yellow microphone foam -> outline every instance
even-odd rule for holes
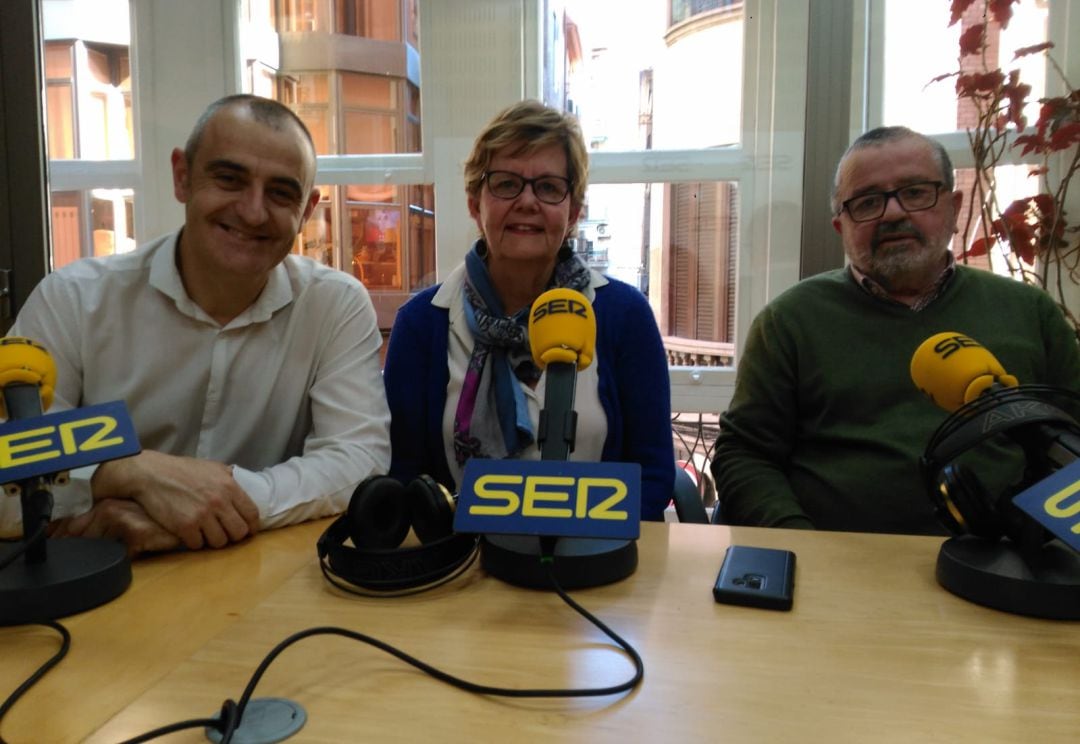
[[[534,301],[530,313],[528,327],[530,346],[535,363],[542,368],[554,362],[574,363],[580,371],[590,365],[594,355],[596,335],[596,323],[593,309],[588,299],[582,293],[566,288],[556,288],[544,292]]]
[[[949,331],[936,334],[923,341],[912,356],[910,372],[913,383],[937,405],[951,412],[976,398],[996,383],[1008,387],[1018,385],[1016,377],[1006,373],[1002,365],[990,351],[973,339],[961,333]]]
[[[40,345],[28,339],[20,337],[0,337],[0,389],[11,383],[25,383],[39,386],[43,410],[47,410],[51,403],[56,381],[56,366],[48,352]],[[0,415],[6,418],[7,414],[2,395],[0,398]]]

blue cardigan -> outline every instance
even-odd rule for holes
[[[599,361],[599,398],[607,418],[607,433],[602,452],[603,461],[636,462],[642,466],[642,519],[660,521],[673,493],[674,463],[671,428],[670,384],[666,356],[652,311],[642,293],[628,284],[609,278],[607,284],[595,288],[594,309],[597,321],[596,357]],[[384,371],[384,381],[391,414],[392,457],[390,475],[406,484],[420,474],[428,474],[452,491],[456,489],[445,455],[442,426],[449,375],[448,360],[449,310],[430,304],[438,286],[420,292],[399,309],[391,332]]]

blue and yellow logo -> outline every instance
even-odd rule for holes
[[[20,419],[0,424],[0,483],[11,483],[42,475],[52,474],[135,454],[141,451],[135,430],[125,405],[121,400],[27,419]]]
[[[1057,537],[1075,550],[1080,551],[1080,461],[1076,461],[1058,471],[1017,495],[1013,500],[1018,507],[1045,527]]]
[[[622,539],[636,539],[640,533],[641,470],[638,464],[621,463],[574,462],[554,460],[492,460],[474,459],[467,462],[455,512],[454,530],[461,533],[515,534]]]

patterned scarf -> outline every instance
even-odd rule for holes
[[[474,342],[455,415],[454,426],[454,448],[456,461],[461,466],[471,457],[498,459],[515,457],[535,440],[522,384],[534,384],[540,377],[541,371],[533,362],[528,338],[527,325],[531,307],[525,307],[513,316],[506,316],[492,283],[485,261],[488,246],[479,239],[465,257],[464,314]],[[590,270],[579,258],[568,251],[561,250],[549,288],[564,287],[583,292],[590,282]]]

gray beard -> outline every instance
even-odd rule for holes
[[[875,251],[865,273],[889,291],[924,291],[929,289],[937,279],[944,266],[944,252],[932,250],[926,246],[920,246],[918,250],[903,249]]]

